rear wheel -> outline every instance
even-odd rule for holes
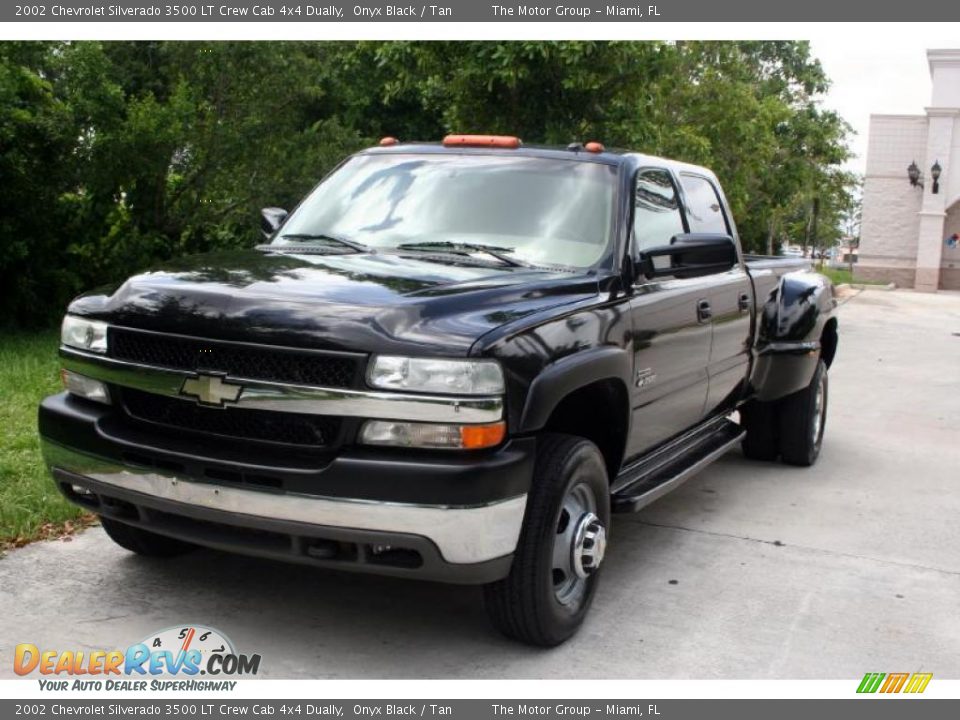
[[[606,548],[610,514],[609,486],[605,463],[597,447],[588,440],[568,435],[548,434],[539,439],[536,466],[525,518],[509,577],[485,586],[485,604],[493,624],[507,636],[530,644],[549,647],[562,643],[574,634],[583,622],[593,598]]]
[[[826,364],[820,360],[810,384],[806,388],[783,399],[779,415],[779,449],[784,463],[801,466],[809,466],[814,464],[820,452],[825,427],[828,395],[828,376]]]
[[[195,550],[197,546],[179,540],[154,533],[101,516],[100,521],[107,535],[118,545],[125,549],[143,556],[152,557],[175,557]]]

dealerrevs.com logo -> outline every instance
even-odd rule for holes
[[[220,679],[225,677],[254,676],[258,673],[261,659],[259,654],[239,654],[230,640],[216,629],[199,625],[171,626],[121,650],[70,650],[40,649],[36,644],[24,643],[16,645],[14,656],[14,671],[21,676],[36,674],[49,677],[40,681],[42,690],[231,690],[237,682]],[[48,676],[69,676],[73,679],[53,679]],[[196,676],[207,676],[205,680],[198,680]],[[183,680],[170,680],[177,677],[187,678]],[[129,679],[116,679],[118,675]]]

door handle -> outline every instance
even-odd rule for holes
[[[748,293],[744,292],[739,295],[738,300],[738,307],[741,312],[745,312],[749,311],[751,304],[751,298]]]
[[[709,301],[705,299],[700,299],[697,304],[697,317],[699,322],[708,322],[712,317],[712,309]]]

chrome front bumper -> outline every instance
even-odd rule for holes
[[[90,455],[41,437],[43,454],[49,468],[57,475],[58,470],[79,478],[89,478],[99,485],[162,501],[173,507],[201,508],[228,514],[230,523],[242,527],[262,520],[298,523],[315,527],[319,536],[324,528],[336,528],[424,537],[434,544],[445,562],[453,565],[482,563],[510,555],[515,550],[524,517],[526,494],[474,507],[397,503],[250,490],[195,481],[159,470],[121,465],[116,461]]]

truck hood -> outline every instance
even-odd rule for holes
[[[477,339],[497,327],[563,304],[595,296],[599,290],[596,275],[493,265],[459,265],[444,260],[389,253],[329,255],[265,253],[251,250],[223,252],[187,257],[133,277],[118,286],[101,289],[79,297],[70,304],[69,312],[124,326],[203,337],[350,351],[465,355]]]

